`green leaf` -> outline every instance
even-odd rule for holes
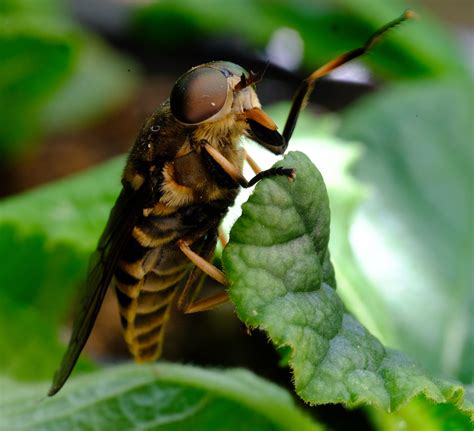
[[[377,409],[370,409],[369,416],[371,420],[377,429],[385,431],[398,431],[401,429],[417,431],[419,430],[428,431],[472,431],[472,423],[468,416],[459,414],[459,412],[452,404],[433,404],[420,397],[415,399],[407,405],[402,407],[395,413],[389,414]]]
[[[397,344],[397,335],[389,309],[379,289],[371,282],[360,268],[353,251],[349,235],[355,211],[369,192],[351,175],[350,170],[362,152],[360,143],[344,141],[335,135],[340,123],[339,117],[333,115],[316,118],[308,112],[302,112],[295,133],[290,143],[290,149],[304,152],[313,162],[317,164],[323,175],[328,191],[331,209],[331,231],[330,244],[331,256],[337,276],[339,294],[348,308],[367,329],[385,344],[393,346]],[[271,155],[267,150],[251,142],[245,142],[246,148],[262,169],[267,169],[280,158]],[[235,221],[241,213],[240,207],[250,196],[250,190],[241,190],[236,203],[224,221],[224,227],[229,231]],[[265,109],[282,128],[290,107],[288,103],[283,103]],[[252,176],[252,171],[244,166],[244,173],[248,179]]]
[[[376,48],[375,60],[370,59],[371,55],[366,60],[385,76],[394,78],[399,77],[410,78],[451,76],[455,75],[466,77],[470,75],[462,48],[457,39],[442,22],[432,15],[429,9],[418,5],[408,5],[414,8],[417,18],[407,23],[387,36],[387,40],[383,42],[384,47]],[[346,18],[354,16],[359,20],[368,24],[374,29],[380,26],[380,22],[391,20],[407,8],[407,2],[400,0],[379,1],[375,0],[335,0],[339,7],[345,11]]]
[[[60,0],[3,0],[0,4],[0,14],[4,15],[11,14],[19,15],[18,14],[41,16],[63,15],[65,7]]]
[[[138,83],[139,66],[129,59],[115,52],[99,39],[86,33],[81,33],[81,49],[77,52],[78,58],[77,63],[71,75],[48,102],[43,105],[40,115],[40,121],[44,130],[48,132],[54,132],[79,128],[98,120],[106,116],[129,100]]]
[[[70,29],[51,20],[40,22],[21,17],[14,20],[7,17],[0,17],[0,89],[0,116],[2,120],[0,124],[0,151],[7,153],[13,152],[17,146],[34,136],[40,127],[38,113],[42,102],[47,99],[59,88],[73,68],[78,41]]]
[[[334,288],[326,284],[325,262],[329,237],[329,204],[325,186],[320,173],[303,153],[291,153],[275,166],[294,167],[297,172],[297,180],[291,184],[284,178],[270,178],[258,184],[231,231],[230,241],[223,254],[223,264],[231,285],[229,291],[239,316],[247,325],[264,329],[278,347],[289,346],[292,350],[290,365],[293,371],[296,391],[305,401],[312,404],[342,403],[350,407],[369,403],[388,411],[394,411],[420,393],[435,403],[450,402],[467,411],[469,406],[463,405],[464,390],[462,386],[430,378],[422,369],[400,352],[386,348],[346,311]]]
[[[474,335],[472,320],[474,314],[473,269],[474,254],[472,175],[474,168],[472,141],[474,130],[472,119],[474,86],[470,81],[446,81],[399,85],[362,101],[347,112],[343,119],[340,135],[347,139],[356,140],[366,144],[367,150],[357,168],[358,177],[371,185],[371,197],[358,212],[351,234],[354,252],[364,271],[378,290],[393,317],[397,336],[396,345],[417,359],[434,373],[471,383],[474,370]]]
[[[0,413],[4,430],[33,430],[80,429],[101,430],[107,429],[122,430],[140,429],[181,430],[219,430],[240,429],[277,430],[318,430],[323,429],[296,407],[292,398],[285,390],[245,370],[237,369],[224,371],[208,370],[195,367],[161,363],[157,365],[129,365],[112,368],[77,378],[69,383],[58,396],[38,403],[47,391],[47,385],[26,386],[6,380],[2,382],[2,392],[3,396],[0,402]]]
[[[63,351],[63,347],[59,345],[58,327],[64,319],[67,306],[79,290],[86,273],[87,258],[94,249],[120,187],[120,171],[123,165],[123,158],[119,158],[104,165],[100,168],[0,202],[0,253],[2,260],[0,271],[0,366],[4,372],[17,377],[34,379],[49,378],[57,365],[57,361]]]
[[[131,61],[121,57],[96,38],[74,25],[61,4],[50,0],[35,2],[9,0],[0,7],[0,111],[0,152],[4,155],[11,155],[23,150],[43,133],[84,125],[106,114],[127,100],[136,83],[136,68]]]

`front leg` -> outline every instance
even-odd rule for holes
[[[259,166],[248,153],[246,150],[242,150],[244,151],[244,158],[247,162],[255,174],[259,174],[262,170]]]
[[[205,141],[201,141],[202,147],[217,164],[237,183],[244,188],[247,188],[252,186],[265,177],[278,176],[285,176],[290,180],[294,180],[296,175],[295,169],[287,168],[280,167],[272,168],[260,172],[249,181],[247,181],[240,171],[233,165],[218,151]]]

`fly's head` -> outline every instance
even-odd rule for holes
[[[231,141],[237,140],[244,134],[274,152],[271,148],[281,146],[283,138],[277,131],[277,127],[271,118],[263,111],[255,90],[255,84],[262,78],[261,74],[254,74],[231,62],[217,61],[198,66],[191,69],[179,78],[173,87],[170,98],[170,105],[171,111],[176,120],[184,125],[196,127],[196,135],[210,142],[229,137]]]

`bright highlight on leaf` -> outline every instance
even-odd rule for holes
[[[462,386],[433,379],[402,353],[386,348],[346,311],[334,288],[328,256],[329,223],[330,219],[329,204],[324,182],[318,170],[304,154],[292,152],[276,165],[296,168],[297,178],[292,184],[282,178],[263,180],[243,208],[242,215],[231,231],[230,243],[222,255],[226,273],[231,282],[230,295],[237,308],[238,315],[247,325],[264,329],[277,346],[289,346],[292,350],[289,363],[293,370],[295,387],[300,397],[310,404],[343,403],[350,407],[365,404],[370,404],[392,412],[420,394],[437,403],[451,402],[463,410],[470,410],[467,402],[463,404],[464,390]]]

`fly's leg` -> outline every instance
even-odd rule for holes
[[[212,258],[213,250],[205,250],[204,253],[209,260],[202,257],[190,248],[190,243],[181,239],[177,244],[181,250],[195,266],[192,271],[178,300],[177,306],[179,310],[187,314],[210,310],[228,301],[228,295],[226,291],[222,291],[210,296],[200,299],[196,299],[202,287],[205,276],[206,274],[222,285],[226,286],[227,282],[222,272],[208,261]]]
[[[299,114],[306,105],[309,97],[314,88],[315,82],[335,69],[344,64],[367,53],[371,49],[380,41],[387,31],[407,20],[417,16],[412,10],[407,10],[399,17],[383,26],[375,32],[369,38],[364,45],[341,55],[326,63],[316,70],[302,82],[295,95],[285,125],[282,135],[284,144],[282,145],[281,154],[285,151],[296,125]]]
[[[179,240],[177,244],[183,253],[187,256],[189,260],[206,274],[215,280],[219,283],[223,285],[227,284],[225,277],[222,271],[221,271],[205,259],[195,252],[190,248],[190,243],[184,240]]]
[[[201,144],[203,148],[225,172],[237,183],[244,188],[247,188],[252,186],[265,177],[278,176],[285,176],[290,180],[294,180],[296,174],[294,169],[281,167],[271,168],[267,170],[261,171],[249,181],[247,181],[240,171],[233,165],[217,150],[208,143],[204,141]]]
[[[218,232],[218,238],[223,248],[225,248],[228,242],[228,239],[225,233],[222,229],[223,228],[219,227]]]
[[[244,150],[244,157],[247,162],[253,171],[256,175],[259,174],[262,170],[254,160],[250,156],[247,151]]]
[[[194,313],[209,310],[228,301],[230,296],[225,291],[197,300],[196,299],[202,287],[203,279],[201,272],[216,280],[220,284],[227,286],[227,281],[223,272],[210,263],[213,254],[214,248],[209,247],[213,240],[209,241],[201,252],[203,257],[191,249],[190,243],[181,239],[178,243],[178,247],[195,266],[192,271],[178,300],[178,309],[186,313]],[[206,142],[202,142],[202,146],[208,153],[222,168],[233,180],[244,187],[250,187],[263,177],[275,175],[281,175],[294,178],[294,169],[275,168],[262,171],[254,160],[245,151],[244,155],[245,159],[256,174],[256,176],[249,181],[223,156]],[[223,231],[219,228],[217,235],[224,248],[228,241]]]
[[[191,303],[186,307],[182,310],[185,314],[189,314],[207,311],[211,310],[218,306],[228,302],[229,298],[227,291],[222,291],[208,297],[197,300]]]
[[[226,286],[227,282],[223,272],[210,263],[212,256],[213,250],[205,246],[201,252],[205,258],[193,251],[190,246],[190,242],[184,240],[180,240],[176,243],[180,249],[195,266],[192,271],[177,302],[177,308],[185,313],[192,313],[210,310],[228,301],[228,294],[225,290],[201,299],[196,299],[202,287],[204,278],[201,272],[209,276],[222,285]],[[203,141],[202,146],[208,153],[222,168],[231,178],[243,187],[250,187],[264,177],[280,175],[293,179],[295,174],[294,169],[278,168],[273,168],[262,171],[251,157],[245,152],[244,157],[256,174],[250,181],[247,181],[239,171],[223,156],[216,150],[207,143]],[[220,228],[218,234],[219,239],[224,247],[227,245],[227,239]]]
[[[262,171],[256,175],[245,185],[241,184],[245,189],[252,186],[262,179],[268,177],[279,176],[283,176],[287,177],[289,181],[294,181],[296,177],[296,173],[295,169],[289,168],[278,167],[275,167]]]
[[[206,258],[202,257],[190,248],[190,243],[180,239],[178,246],[181,250],[195,266],[178,300],[178,309],[186,313],[192,313],[210,310],[228,301],[228,295],[226,291],[220,292],[211,296],[197,300],[195,299],[198,295],[202,287],[204,277],[201,276],[200,271],[209,276],[222,285],[226,286],[227,282],[223,272],[210,263],[213,254],[208,252]],[[201,144],[209,154],[223,169],[232,179],[244,187],[250,187],[264,177],[280,175],[293,179],[295,175],[294,169],[278,168],[274,168],[262,171],[256,162],[250,157],[245,150],[244,157],[256,175],[248,182],[239,171],[224,157],[217,151],[207,143]],[[220,227],[218,233],[218,238],[224,248],[227,244],[228,240]]]

